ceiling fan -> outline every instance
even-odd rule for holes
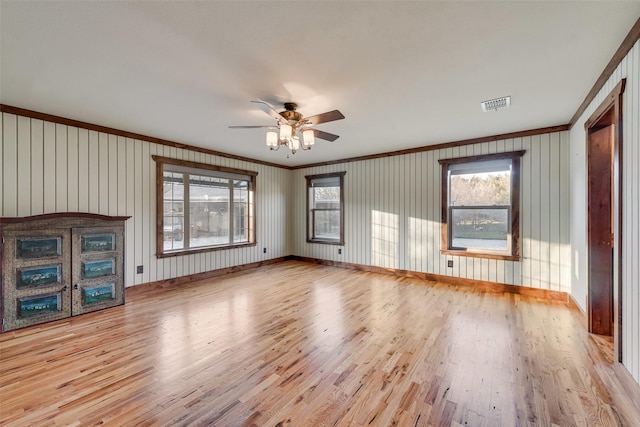
[[[266,102],[257,100],[259,101],[251,101],[255,106],[263,111],[277,121],[276,125],[240,126],[228,126],[234,129],[259,128],[264,128],[268,129],[266,136],[266,144],[272,150],[278,150],[280,146],[285,145],[290,149],[293,155],[298,149],[309,150],[315,143],[315,138],[331,141],[335,141],[340,136],[316,129],[312,126],[328,122],[344,119],[345,117],[340,111],[335,110],[312,116],[305,117],[297,111],[297,104],[293,102],[288,102],[284,103],[284,111],[279,112]]]

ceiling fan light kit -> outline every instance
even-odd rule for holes
[[[344,115],[340,111],[336,110],[313,116],[305,117],[300,113],[296,111],[297,107],[296,103],[290,102],[284,103],[285,111],[278,112],[270,105],[263,101],[252,101],[255,105],[276,120],[276,126],[230,126],[230,128],[265,128],[269,129],[266,133],[266,144],[269,149],[276,151],[284,144],[294,155],[298,149],[309,150],[315,143],[316,138],[322,139],[330,141],[335,141],[339,136],[313,128],[312,126],[332,121],[344,119]]]

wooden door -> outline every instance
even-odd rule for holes
[[[588,311],[590,332],[597,334],[613,336],[613,220],[612,207],[613,148],[614,128],[612,124],[590,131],[588,142],[588,263],[589,267],[588,300]]]

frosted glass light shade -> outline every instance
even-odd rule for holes
[[[291,149],[294,151],[298,150],[300,147],[300,141],[298,137],[294,137],[291,141]]]
[[[303,133],[303,142],[306,147],[310,147],[314,145],[315,143],[315,138],[313,130],[304,130]]]
[[[273,131],[270,131],[266,133],[266,144],[269,148],[273,148],[277,147],[278,143],[278,136],[277,132]]]
[[[280,124],[280,139],[283,140],[291,138],[292,134],[292,128],[290,125],[286,124],[282,124],[281,126]]]

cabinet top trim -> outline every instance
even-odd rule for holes
[[[6,224],[27,222],[28,221],[35,221],[66,218],[81,218],[102,220],[109,221],[125,221],[132,217],[128,216],[110,216],[92,213],[76,212],[55,212],[57,213],[52,213],[29,216],[21,217],[0,217],[0,224],[4,223]]]

